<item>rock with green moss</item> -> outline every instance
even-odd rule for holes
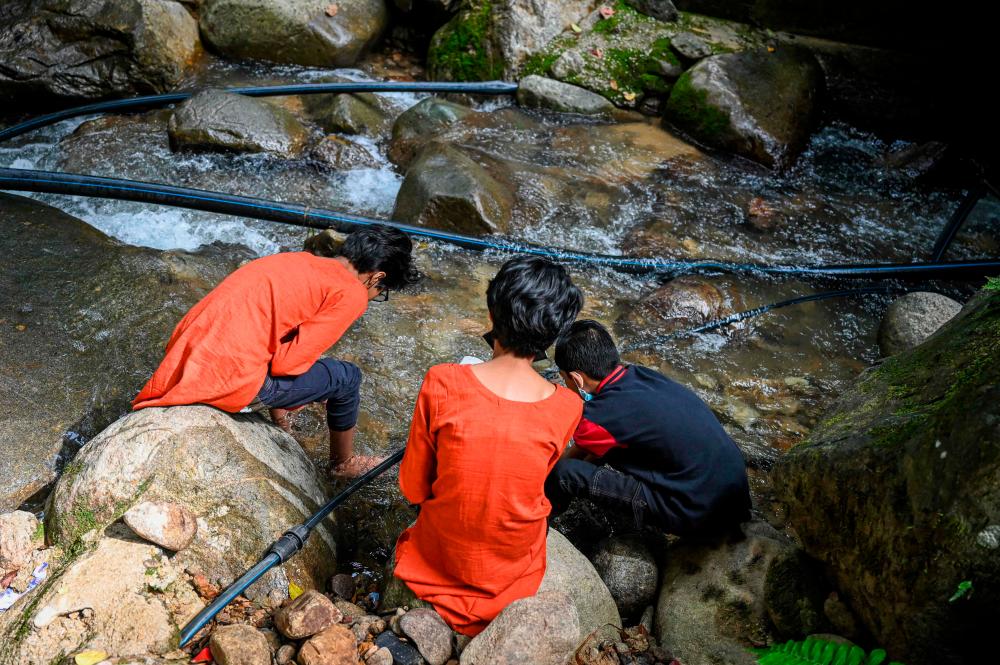
[[[17,196],[0,194],[0,252],[6,264],[0,272],[0,310],[4,311],[0,362],[5,378],[0,384],[0,495],[0,512],[11,510],[50,483],[79,446],[129,409],[129,403],[162,358],[163,347],[180,317],[249,253],[212,246],[196,253],[163,251],[123,245],[75,218],[41,202]],[[70,475],[80,468],[69,461],[64,472]]]
[[[792,550],[792,545],[772,528],[763,523],[748,523],[735,541],[723,540],[714,544],[681,543],[667,550],[655,616],[655,633],[660,643],[668,647],[676,658],[686,665],[714,665],[718,663],[733,665],[756,665],[756,658],[747,648],[752,645],[769,643],[773,638],[765,601],[765,579],[775,559]]]
[[[712,56],[703,60],[686,72],[673,87],[666,108],[665,120],[706,145],[733,152],[768,166],[781,168],[790,165],[806,143],[817,115],[823,82],[822,73],[814,57],[807,52],[789,47],[765,49]]]
[[[227,151],[248,153],[267,152],[286,157],[298,156],[305,144],[310,132],[289,111],[265,101],[223,91],[209,90],[198,93],[177,107],[172,114],[168,127],[171,146],[174,150]]]
[[[563,2],[537,2],[533,0],[471,0],[456,16],[435,33],[428,51],[428,66],[430,78],[438,80],[487,80],[503,78],[515,78],[524,62],[532,55],[541,51],[551,40],[592,11],[597,4],[591,0],[567,0]]]
[[[381,35],[387,24],[388,16],[384,0],[342,0],[332,3],[327,0],[205,0],[201,13],[200,23],[202,36],[211,47],[226,56],[237,58],[249,58],[301,65],[334,67],[351,66]]]
[[[100,532],[141,502],[167,502],[181,506],[197,516],[197,536],[174,560],[200,570],[211,579],[234,579],[256,562],[274,539],[290,525],[301,523],[325,501],[326,493],[315,468],[296,441],[258,415],[232,415],[203,405],[166,408],[147,408],[125,416],[95,438],[76,456],[79,472],[61,477],[52,495],[45,524],[52,542],[69,549],[90,531]],[[335,567],[335,546],[332,533],[332,521],[318,527],[300,554],[269,573],[246,592],[249,598],[261,600],[273,589],[285,593],[291,580],[303,588],[321,588]]]
[[[855,386],[846,392],[804,443],[792,449],[777,465],[772,477],[777,497],[786,505],[788,519],[808,553],[824,563],[842,597],[892,658],[919,665],[975,662],[992,647],[996,608],[1000,605],[1000,427],[1000,293],[984,290],[944,327],[916,349],[892,357],[861,376]]]
[[[763,36],[746,26],[701,16],[681,14],[678,20],[667,22],[641,12],[621,0],[612,3],[613,14],[606,17],[596,10],[575,26],[581,30],[569,29],[557,37],[543,50],[534,54],[524,65],[523,73],[547,76],[597,92],[619,106],[631,108],[639,105],[645,96],[662,96],[669,92],[671,83],[682,73],[684,66],[673,47],[673,40],[690,38],[693,33],[714,54],[743,50],[761,44]]]

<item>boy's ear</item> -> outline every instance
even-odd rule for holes
[[[584,389],[584,385],[585,385],[583,376],[580,372],[576,371],[572,371],[567,374],[571,378],[577,389]]]

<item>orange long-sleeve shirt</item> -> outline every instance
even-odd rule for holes
[[[562,453],[582,414],[582,400],[561,386],[547,399],[530,403],[507,400],[489,391],[466,365],[441,365],[429,369],[420,391],[398,480],[405,498],[421,507],[418,519],[397,541],[395,575],[405,582],[418,597],[430,603],[456,631],[475,636],[510,602],[536,593],[545,572],[547,517],[552,507],[544,495],[544,480]]]
[[[275,376],[293,376],[304,373],[367,310],[367,289],[339,261],[302,252],[276,254],[255,260],[234,271],[184,316],[175,329],[167,345],[164,360],[132,403],[134,408],[196,404],[208,404],[229,412],[237,412],[254,400],[268,372]]]

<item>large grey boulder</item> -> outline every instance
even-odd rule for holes
[[[71,216],[29,198],[0,194],[0,251],[6,264],[0,275],[0,317],[7,320],[0,351],[0,477],[0,511],[12,510],[51,482],[80,445],[128,410],[129,403],[156,367],[170,333],[184,313],[243,259],[246,253],[207,248],[197,253],[169,252],[125,246]]]
[[[199,47],[197,23],[184,6],[173,0],[14,0],[0,5],[0,99],[16,108],[55,100],[70,101],[166,92],[178,84]]]
[[[676,658],[687,665],[713,665],[720,662],[735,665],[755,665],[758,660],[748,647],[772,641],[765,599],[765,578],[774,559],[793,548],[772,529],[760,523],[744,526],[744,538],[736,542],[722,542],[712,545],[682,543],[668,551],[656,608],[655,623],[656,636],[664,647],[670,649]]]
[[[961,303],[941,294],[930,292],[912,292],[899,297],[890,304],[879,328],[878,341],[883,356],[891,356],[914,348],[923,342],[957,314],[962,308]]]
[[[564,31],[570,24],[578,22],[593,10],[597,4],[591,0],[567,0],[563,2],[538,2],[534,0],[471,0],[456,16],[435,33],[428,52],[429,77],[436,80],[485,80],[515,77],[524,61],[531,55],[542,50],[552,39]]]
[[[707,145],[733,152],[771,167],[789,166],[804,146],[815,120],[822,88],[822,73],[814,57],[807,52],[790,47],[782,47],[774,51],[764,49],[716,55],[704,59],[682,75],[673,87],[667,104],[665,119]]]
[[[547,552],[546,571],[537,593],[542,594],[547,592],[560,591],[568,594],[577,611],[580,633],[576,643],[582,641],[590,633],[605,625],[622,626],[622,621],[613,597],[591,562],[561,533],[555,529],[549,528],[546,544]]]
[[[498,180],[485,168],[460,150],[443,143],[433,143],[424,148],[410,166],[398,193],[392,218],[398,221],[476,235],[507,232],[513,204],[507,186]]]
[[[46,523],[48,536],[60,546],[71,547],[89,531],[107,526],[138,502],[168,501],[185,506],[197,516],[198,528],[195,540],[172,560],[198,568],[210,578],[235,579],[256,562],[278,534],[308,518],[326,499],[315,467],[292,437],[256,415],[233,415],[205,406],[142,409],[119,420],[86,445],[63,473],[51,497]],[[320,588],[335,568],[335,549],[330,522],[317,528],[303,550],[279,568],[273,569],[246,592],[251,599],[263,599],[272,588],[286,593],[290,579],[305,588]]]
[[[209,90],[198,93],[177,107],[171,116],[168,127],[171,146],[174,150],[227,151],[250,153],[269,152],[285,157],[293,157],[300,153],[309,136],[308,130],[288,111],[265,101],[223,91]]]
[[[517,95],[518,103],[527,108],[543,108],[556,111],[586,115],[609,116],[614,110],[614,105],[602,96],[580,87],[535,75],[530,75],[520,80]]]
[[[342,0],[332,3],[327,0],[205,0],[201,13],[200,24],[203,37],[210,46],[224,55],[237,58],[249,58],[312,66],[338,67],[351,66],[379,38],[387,24],[387,11],[383,0]]]
[[[404,168],[411,162],[418,149],[440,132],[475,113],[470,107],[434,97],[427,97],[401,114],[392,126],[392,137],[389,149],[389,157],[392,162]]]
[[[472,639],[462,652],[460,659],[461,665],[518,665],[526,662],[535,665],[563,665],[568,662],[579,640],[580,627],[574,604],[564,591],[549,591],[512,602],[490,623],[484,631]]]
[[[917,665],[973,663],[992,647],[996,607],[1000,605],[1000,361],[1000,292],[984,290],[944,327],[918,347],[891,357],[859,378],[856,385],[846,391],[805,442],[792,449],[777,464],[772,475],[775,492],[806,552],[824,563],[839,595],[893,659]]]

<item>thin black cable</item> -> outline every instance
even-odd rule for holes
[[[986,186],[978,185],[968,191],[959,206],[953,213],[939,235],[931,252],[931,262],[939,262],[953,241],[955,236],[972,212],[980,200],[986,193]]]

